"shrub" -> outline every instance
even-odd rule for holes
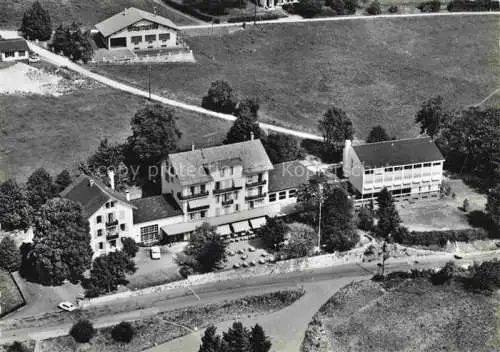
[[[441,7],[441,3],[440,0],[430,0],[432,1],[427,1],[420,3],[417,7],[420,11],[425,13],[434,12],[439,12]]]
[[[364,256],[370,256],[375,254],[375,246],[371,245],[369,246],[368,246],[364,253]]]
[[[125,342],[127,343],[131,341],[134,335],[134,331],[132,325],[128,322],[121,322],[121,323],[115,326],[111,331],[111,335],[114,340],[118,342]]]
[[[399,11],[399,10],[398,6],[394,5],[392,5],[388,8],[388,12],[391,13],[398,13]]]
[[[305,18],[311,18],[316,16],[320,14],[322,10],[322,6],[320,1],[318,0],[301,0],[295,5],[295,9],[298,14]]]
[[[139,249],[138,245],[137,244],[134,239],[127,237],[125,237],[120,240],[122,240],[123,250],[128,257],[133,258],[135,257]]]
[[[399,231],[395,231],[393,234],[393,238],[395,242],[406,245],[422,245],[426,246],[433,245],[438,245],[442,246],[446,245],[447,241],[454,242],[452,241],[470,242],[476,240],[486,239],[488,236],[486,231],[482,228],[478,228],[454,230],[432,231],[416,232],[414,231],[410,232],[404,228],[400,228]]]
[[[480,292],[489,294],[500,287],[500,262],[496,259],[492,261],[484,262],[480,265],[475,265],[472,270],[473,274],[471,278],[465,280],[465,287],[474,292]]]
[[[448,196],[450,195],[451,191],[451,186],[448,182],[444,181],[445,182],[442,182],[440,189],[440,193],[445,195]]]
[[[253,22],[254,20],[258,21],[271,20],[277,19],[281,17],[278,13],[265,13],[261,14],[256,15],[258,16],[250,15],[245,15],[230,17],[228,20],[229,23],[244,22]]]
[[[90,341],[94,335],[95,333],[92,323],[87,320],[79,320],[78,322],[73,325],[70,331],[70,335],[73,337],[76,342],[82,343],[86,343]]]
[[[465,198],[463,202],[462,209],[464,212],[468,212],[470,210],[470,206],[469,202],[467,198]]]
[[[6,352],[29,352],[28,348],[25,345],[18,341],[16,341],[6,348]]]
[[[378,1],[373,1],[367,8],[366,10],[367,14],[372,15],[379,15],[382,13],[380,5]]]
[[[488,1],[481,1],[459,0],[453,0],[448,3],[447,8],[448,12],[470,11],[485,11],[489,10],[490,6],[490,2]]]
[[[373,228],[373,214],[371,210],[365,207],[361,207],[358,214],[358,218],[357,225],[359,229],[367,231],[371,231]]]
[[[453,276],[456,269],[456,268],[453,262],[449,262],[445,264],[445,266],[435,273],[432,273],[430,277],[430,281],[435,285],[441,285],[445,283],[449,283],[451,280]]]

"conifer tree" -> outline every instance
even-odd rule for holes
[[[401,220],[400,219],[399,214],[395,206],[394,201],[390,192],[385,187],[380,193],[377,199],[378,207],[377,214],[379,218],[376,231],[378,235],[385,238],[399,228]]]

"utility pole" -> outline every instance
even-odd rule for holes
[[[318,229],[318,253],[321,252],[321,229],[322,209],[322,199],[323,187],[321,183],[318,184],[319,204],[319,210]]]
[[[254,25],[256,25],[257,8],[257,2],[260,0],[254,0],[255,4],[254,13]]]
[[[151,72],[152,66],[151,68],[151,63],[149,64],[148,75],[148,92],[149,96],[148,98],[151,102]]]

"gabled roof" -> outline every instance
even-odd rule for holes
[[[152,22],[177,30],[180,29],[170,20],[161,16],[157,15],[132,7],[130,7],[119,13],[95,25],[95,26],[104,37],[108,37],[108,36],[121,30],[142,20],[146,20]]]
[[[16,38],[12,39],[0,39],[0,52],[13,51],[29,51],[29,48],[25,40],[21,38]]]
[[[161,195],[131,200],[131,202],[136,208],[133,213],[133,220],[134,224],[143,223],[150,221],[172,217],[182,215],[183,212],[171,194],[163,194]]]
[[[80,204],[82,207],[82,214],[85,218],[89,218],[91,216],[101,207],[110,200],[115,200],[134,208],[133,204],[127,200],[125,196],[115,191],[108,187],[99,180],[90,177],[86,175],[81,175],[59,194],[60,196]],[[91,185],[91,180],[93,181],[93,185]]]
[[[260,140],[257,139],[248,141],[203,149],[199,149],[192,151],[170,154],[169,158],[171,167],[173,167],[181,185],[188,185],[208,182],[212,180],[209,170],[240,164],[243,168],[243,173],[248,174],[272,170],[273,166]]]
[[[269,193],[295,188],[299,188],[303,184],[307,184],[309,180],[315,173],[307,168],[304,164],[297,160],[296,160],[273,165],[274,169],[269,172]]]
[[[420,163],[444,160],[443,156],[438,148],[431,138],[427,137],[410,139],[386,141],[382,142],[372,143],[355,146],[353,148],[365,169],[409,164]]]

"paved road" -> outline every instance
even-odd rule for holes
[[[104,327],[113,325],[124,320],[135,320],[155,315],[161,312],[200,304],[213,303],[240,298],[247,295],[255,295],[276,290],[294,288],[302,286],[309,292],[319,289],[321,296],[305,296],[305,300],[313,299],[320,306],[333,291],[324,291],[325,287],[338,287],[348,282],[370,276],[377,268],[374,262],[366,265],[350,264],[333,266],[328,268],[290,273],[277,275],[256,277],[251,279],[218,282],[192,287],[199,297],[200,301],[188,291],[184,289],[173,290],[159,294],[150,294],[138,297],[119,299],[109,303],[86,309],[96,317],[91,319],[96,327]],[[11,319],[0,321],[0,343],[7,343],[22,338],[43,339],[67,334],[71,326],[78,318],[73,314],[65,312],[45,317],[24,318],[18,321]],[[410,259],[388,260],[387,265],[387,270],[405,270],[416,267],[439,267],[453,258],[450,254],[422,257],[417,265]],[[309,319],[317,309],[315,305],[305,309],[309,305],[300,303],[299,309],[304,316],[303,321],[297,321],[297,325],[293,325],[294,330],[304,328],[305,320]],[[465,255],[462,261],[470,263],[472,259],[479,260],[498,258],[500,251],[488,253]],[[280,327],[276,327],[274,338],[279,346],[289,340],[290,336],[282,337]],[[271,326],[277,322],[271,318],[258,319],[266,322],[266,326]]]

